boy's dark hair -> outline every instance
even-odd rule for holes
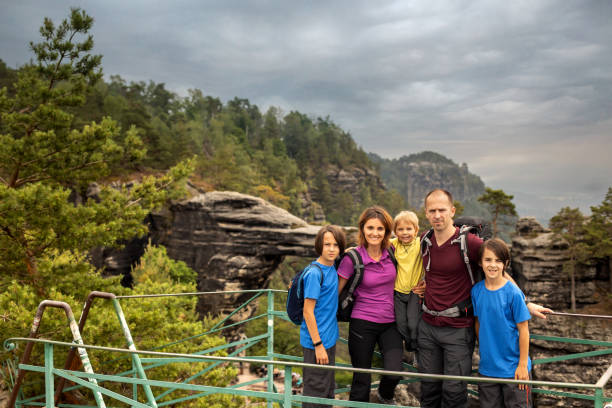
[[[330,232],[333,236],[335,240],[339,247],[339,254],[343,254],[346,247],[346,237],[344,231],[340,227],[333,225],[326,225],[321,228],[318,232],[315,239],[315,249],[318,255],[321,256],[323,247],[324,236],[326,232]]]
[[[506,243],[502,240],[498,238],[492,238],[484,242],[479,249],[478,256],[479,262],[481,262],[485,249],[492,251],[498,259],[499,258],[504,264],[504,272],[509,264],[510,260],[510,251]]]
[[[365,223],[371,219],[378,219],[383,225],[385,229],[385,233],[380,248],[385,249],[389,247],[389,241],[393,228],[393,219],[383,207],[377,206],[372,206],[363,211],[359,218],[358,225],[359,227],[358,242],[360,246],[367,248],[367,242],[363,230]]]

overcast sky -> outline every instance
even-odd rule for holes
[[[93,31],[96,53],[102,54],[105,75],[118,74],[126,80],[164,82],[167,88],[184,96],[191,87],[226,101],[236,96],[248,99],[263,110],[276,105],[286,112],[296,110],[314,116],[328,116],[349,133],[363,149],[391,159],[429,149],[440,153],[459,163],[464,163],[490,187],[514,194],[519,215],[551,216],[563,206],[579,206],[585,211],[601,202],[612,181],[612,1],[460,1],[299,1],[109,0],[100,1],[28,0],[14,1],[0,0],[0,57],[12,68],[29,61],[28,41],[39,41],[38,29],[45,15],[57,21],[66,16],[70,6],[80,6],[96,19]]]

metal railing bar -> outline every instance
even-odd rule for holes
[[[240,310],[264,294],[260,291],[253,296],[241,305],[238,307],[223,319],[212,327],[211,330],[217,329],[217,328],[221,326]]]
[[[115,299],[115,294],[107,292],[91,291],[88,295],[84,304],[83,309],[79,318],[78,325],[79,331],[82,333],[84,329],[92,303],[95,298],[111,299]],[[74,347],[69,350],[64,366],[64,369],[69,370],[71,367],[76,356],[77,349]],[[55,402],[57,403],[64,388],[65,380],[64,378],[59,378],[55,393]]]
[[[612,363],[597,382],[596,385],[599,388],[603,389],[608,382],[612,376]]]
[[[533,365],[541,364],[557,362],[575,359],[591,357],[597,356],[601,355],[612,354],[612,349],[607,349],[603,350],[599,350],[587,352],[580,353],[570,354],[563,356],[559,356],[546,358],[542,358],[531,361]]]
[[[439,380],[450,380],[493,383],[518,384],[541,385],[562,388],[593,389],[602,388],[592,384],[579,384],[560,382],[554,382],[531,380],[519,380],[473,377],[428,374],[397,371],[389,371],[377,369],[367,369],[347,367],[340,368],[335,366],[322,365],[294,362],[287,362],[276,360],[260,360],[252,359],[248,360],[243,358],[214,356],[196,356],[189,354],[161,352],[138,350],[134,351],[127,349],[89,345],[84,344],[78,346],[83,348],[130,354],[138,354],[171,357],[179,357],[199,359],[204,360],[234,362],[247,362],[268,365],[273,365],[299,367],[308,367],[327,370],[357,372],[375,374],[389,375],[406,377]],[[37,343],[49,343],[60,346],[70,347],[74,344],[65,342],[43,339],[33,339],[16,337],[5,340],[5,346],[10,349],[14,348],[14,342],[22,342],[29,341]],[[79,376],[86,378],[106,378],[107,376],[97,374],[79,373]],[[121,377],[127,382],[145,381],[138,384],[146,382],[146,381],[133,378]],[[157,381],[150,380],[153,384]],[[177,385],[177,383],[171,383]]]
[[[100,380],[100,382],[107,382],[112,381],[122,383],[142,385],[148,382],[151,386],[163,388],[175,387],[189,391],[209,391],[227,394],[232,394],[232,392],[228,392],[226,387],[220,387],[191,384],[184,384],[150,379],[144,380],[139,378],[129,377],[119,377],[111,375],[99,374],[92,374],[83,372],[67,371],[59,369],[54,369],[58,371],[64,371],[61,375],[66,374],[74,377],[83,378],[95,378]],[[276,401],[281,401],[283,397],[278,394],[261,391],[253,391],[233,389],[237,395],[241,395],[262,398],[267,398]],[[36,366],[30,366],[31,371],[44,373],[44,367]],[[61,373],[56,373],[58,376]]]
[[[194,380],[200,377],[209,371],[223,363],[221,362],[215,362],[206,368],[182,381],[182,383],[189,383]],[[238,354],[244,350],[250,347],[250,344],[247,344],[242,347],[235,350],[228,356],[233,356]],[[165,391],[159,395],[154,398],[159,401],[160,399],[174,391],[174,389],[170,389]]]
[[[158,407],[176,404],[177,403],[200,398],[210,395],[215,393],[210,391],[209,391],[205,392],[188,396],[186,397],[170,401],[163,402],[158,404]],[[256,380],[249,381],[244,383],[236,384],[227,387],[225,388],[237,389],[247,385],[251,385],[265,381],[265,379],[260,379]]]
[[[588,318],[603,319],[608,320],[612,319],[612,316],[608,315],[604,315],[582,314],[572,313],[560,312],[550,312],[546,314],[568,317]]]
[[[530,334],[530,340],[539,340],[554,341],[563,343],[567,343],[587,345],[591,345],[608,347],[612,347],[612,342],[605,341],[591,340],[572,338],[557,337],[553,336],[549,336],[534,334]]]
[[[148,365],[144,366],[145,371],[154,368],[166,365],[170,363],[187,362],[196,362],[205,363],[199,359],[171,358],[141,358],[142,363],[153,363]],[[242,349],[236,350],[239,352],[256,344],[262,339],[266,337],[266,335],[260,335],[248,339],[249,341]],[[134,369],[118,373],[117,376],[128,376],[136,373]],[[80,384],[64,388],[64,391],[70,391],[81,388]],[[230,343],[235,345],[244,343],[245,340]],[[206,350],[195,353],[196,354],[201,354],[206,352]],[[219,363],[207,368],[208,369],[216,367]],[[213,349],[209,349],[208,352],[217,351]],[[159,396],[155,398],[158,400]]]
[[[208,335],[213,333],[222,331],[227,328],[248,322],[252,320],[267,316],[264,314],[230,325],[223,327],[218,329],[212,330],[189,337],[182,339],[178,341],[155,347],[150,350],[154,350],[152,351],[158,350],[175,345],[183,343],[187,341],[191,340]],[[128,358],[124,356],[120,357],[103,362],[102,364],[110,364],[117,361]]]
[[[88,381],[85,381],[61,369],[52,369],[54,375],[65,378],[70,381],[76,383],[92,390],[92,392],[98,392],[112,398],[128,404],[133,407],[142,408],[151,408],[150,406],[139,402],[107,389],[94,384]],[[149,385],[145,382],[148,380],[142,380],[145,381],[144,385]]]
[[[532,388],[532,393],[544,395],[560,396],[578,399],[594,401],[595,399],[594,395],[567,392],[552,390],[537,388]]]
[[[194,296],[216,294],[233,294],[252,293],[256,293],[261,292],[262,294],[266,292],[283,293],[287,294],[287,290],[267,289],[255,289],[251,290],[229,291],[194,292],[173,293],[157,294],[130,295],[115,296],[118,299],[125,299],[148,298],[166,297],[181,296]]]
[[[49,300],[44,300],[39,303],[32,325],[29,336],[25,341],[31,341],[27,343],[20,363],[26,363],[29,361],[34,342],[36,342],[36,337],[45,311],[47,307],[62,309],[66,315],[68,322],[69,329],[73,337],[74,341],[70,346],[75,348],[75,343],[78,345],[77,350],[82,362],[85,371],[93,372],[86,349],[79,346],[83,343],[78,324],[75,319],[71,307],[65,302]],[[20,369],[14,386],[9,398],[8,405],[10,407],[15,406],[17,395],[21,387],[25,373]],[[105,406],[102,396],[94,392],[94,397],[98,406],[104,408]]]

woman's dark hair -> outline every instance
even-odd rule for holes
[[[324,240],[324,236],[326,232],[330,232],[333,236],[339,248],[339,254],[343,254],[346,247],[346,237],[344,231],[340,227],[333,225],[326,225],[321,228],[318,232],[315,239],[315,250],[320,257],[322,254]]]
[[[481,262],[485,249],[487,249],[494,253],[496,257],[500,259],[504,264],[504,272],[509,264],[510,260],[510,251],[506,243],[502,240],[498,238],[493,238],[484,242],[479,249],[478,256],[479,262]]]
[[[367,249],[367,242],[363,230],[364,226],[369,219],[379,219],[385,228],[385,234],[380,248],[385,249],[389,247],[389,241],[393,226],[393,220],[389,213],[383,208],[379,206],[372,206],[363,211],[359,218],[358,225],[359,230],[358,241],[359,245]]]

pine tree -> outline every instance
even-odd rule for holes
[[[572,311],[576,311],[576,274],[579,263],[584,263],[588,258],[589,250],[584,240],[585,226],[585,218],[578,208],[563,207],[558,214],[551,218],[549,225],[553,232],[555,238],[560,239],[566,242],[568,246],[568,260],[563,266],[565,271],[569,274],[571,286],[570,289]]]
[[[607,261],[610,278],[610,284],[609,289],[612,293],[612,187],[610,187],[605,197],[600,206],[592,206],[591,209],[592,214],[586,226],[587,237],[589,244],[593,251],[593,255],[595,258]]]
[[[147,178],[130,189],[102,188],[97,200],[90,199],[81,205],[72,204],[68,197],[81,195],[90,183],[108,175],[117,163],[141,159],[145,153],[135,127],[123,133],[112,119],[106,117],[99,123],[93,122],[80,128],[73,127],[74,118],[69,109],[83,103],[87,92],[101,77],[101,56],[89,54],[94,44],[92,36],[87,34],[94,20],[80,9],[72,9],[70,17],[56,27],[51,20],[45,19],[40,31],[44,41],[29,46],[36,56],[35,61],[21,68],[11,95],[4,87],[0,92],[0,248],[2,254],[0,265],[4,271],[14,273],[18,279],[34,285],[42,295],[48,286],[41,281],[37,265],[38,260],[56,252],[84,252],[98,246],[109,246],[144,233],[143,219],[150,210],[162,204],[170,195],[168,188],[189,174],[189,165],[179,165],[162,178]]]
[[[512,195],[508,195],[502,189],[494,190],[487,187],[484,194],[478,198],[478,201],[489,205],[490,211],[493,216],[492,220],[493,230],[493,236],[497,238],[498,232],[498,223],[499,217],[504,215],[517,216],[515,206],[511,200],[515,197]]]

